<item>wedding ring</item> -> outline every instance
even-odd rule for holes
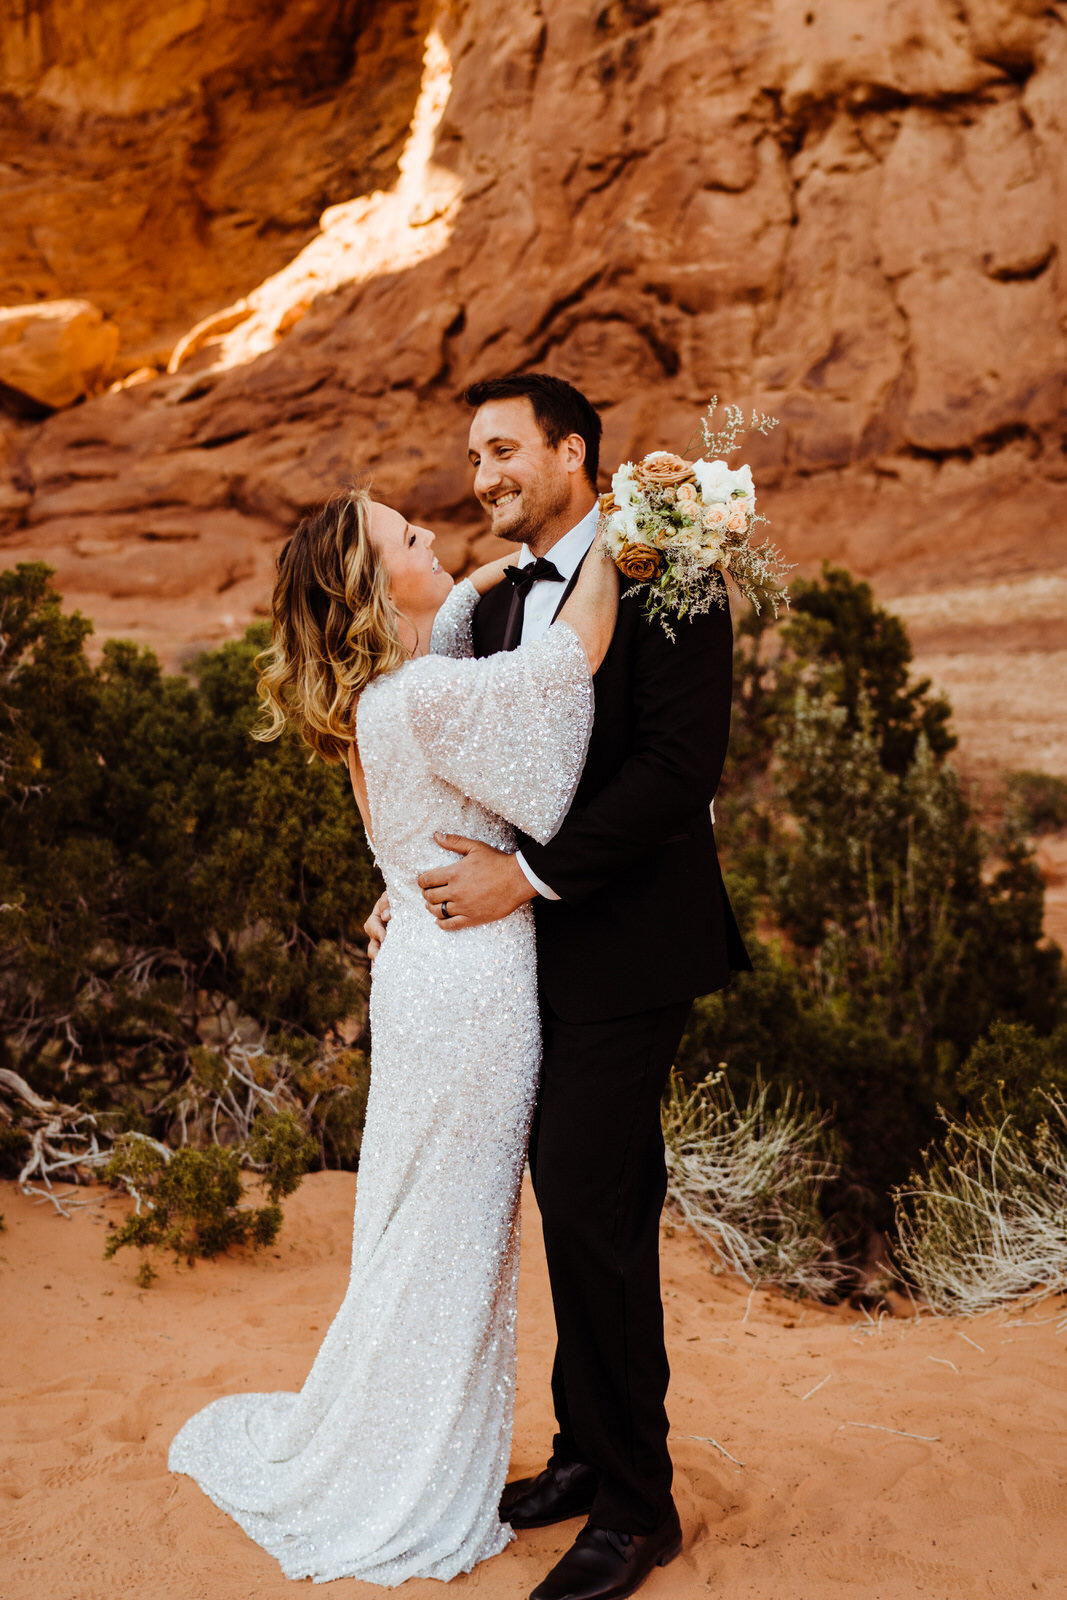
[[[441,914],[442,920],[448,919],[451,915],[447,909],[447,900],[441,903]]]

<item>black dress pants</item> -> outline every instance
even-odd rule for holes
[[[669,1504],[673,1471],[667,1445],[668,1422],[664,1403],[670,1372],[665,1351],[659,1273],[659,1220],[667,1185],[660,1121],[660,1099],[689,1013],[689,1001],[609,1021],[569,1024],[558,1017],[542,996],[543,1059],[541,1087],[530,1146],[531,1173],[542,1221],[558,1338],[551,1386],[558,1427],[553,1453],[556,1459],[589,1463],[600,1479],[589,1525],[642,1535],[653,1531]]]

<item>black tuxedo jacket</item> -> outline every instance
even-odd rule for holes
[[[728,747],[732,683],[732,626],[727,606],[675,623],[675,642],[645,616],[641,598],[622,598],[613,642],[594,678],[595,714],[587,760],[572,807],[552,840],[543,846],[520,834],[519,847],[532,870],[562,898],[535,900],[540,983],[547,1002],[565,1022],[600,1021],[682,1001],[725,986],[731,972],[751,967],[721,878],[710,811]],[[501,583],[482,599],[474,613],[474,654],[484,657],[501,649],[513,587]]]

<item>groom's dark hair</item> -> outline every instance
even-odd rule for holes
[[[529,400],[546,443],[554,449],[570,434],[578,434],[585,443],[585,473],[592,487],[596,490],[602,427],[600,416],[590,401],[575,387],[563,379],[544,373],[518,373],[475,383],[465,390],[463,398],[474,409],[490,401],[524,397]]]

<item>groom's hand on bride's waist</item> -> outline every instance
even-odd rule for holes
[[[447,932],[501,919],[535,896],[536,892],[513,855],[499,851],[484,843],[455,835],[435,834],[435,841],[446,850],[455,852],[457,861],[425,872],[417,878],[428,910]]]

